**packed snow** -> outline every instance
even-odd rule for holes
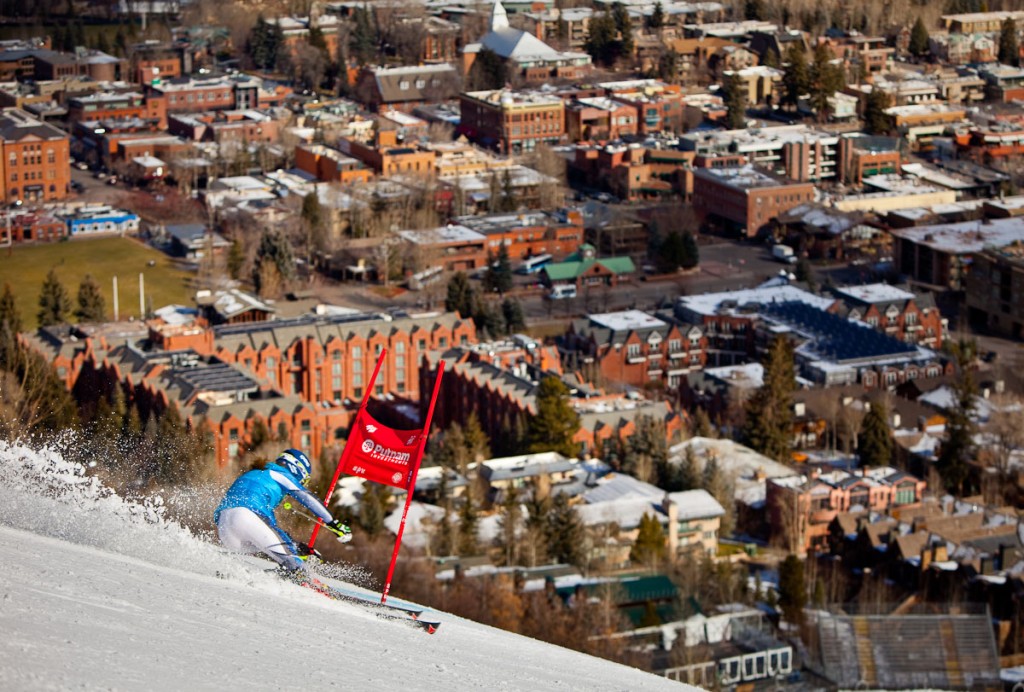
[[[132,502],[119,498],[52,450],[0,443],[0,676],[0,690],[222,690],[229,689],[464,690],[691,690],[696,689],[640,671],[441,613],[441,630],[432,636],[400,623],[382,621],[360,606],[333,601],[274,577],[252,558],[237,557],[166,519],[158,500]]]

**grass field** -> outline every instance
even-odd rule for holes
[[[38,301],[42,285],[50,268],[55,268],[59,279],[67,290],[72,302],[72,313],[77,307],[78,288],[85,275],[90,273],[100,283],[109,320],[114,318],[113,277],[118,277],[119,319],[140,318],[139,274],[143,272],[146,297],[153,309],[174,303],[193,305],[193,274],[177,267],[174,260],[134,239],[114,237],[84,239],[17,247],[0,250],[0,282],[11,285],[25,330],[36,329],[37,323]],[[147,266],[150,261],[155,262],[154,266]]]

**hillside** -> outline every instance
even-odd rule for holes
[[[53,452],[0,443],[0,629],[0,689],[103,689],[118,690],[289,689],[410,690],[465,689],[548,690],[669,690],[694,689],[630,668],[442,614],[443,628],[434,636],[376,618],[357,606],[335,602],[278,580],[250,562],[233,556],[164,519],[159,501],[129,503],[111,493]]]

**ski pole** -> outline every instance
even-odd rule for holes
[[[341,533],[333,530],[319,518],[312,515],[295,507],[290,502],[282,503],[284,508],[298,515],[308,519],[340,536],[342,535]]]

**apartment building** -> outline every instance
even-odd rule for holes
[[[969,324],[1017,341],[1024,339],[1024,237],[1010,244],[984,249],[972,257],[973,264],[966,278],[965,298]]]
[[[824,471],[813,468],[808,474],[767,479],[766,510],[775,537],[783,538],[783,533],[790,532],[787,540],[798,539],[798,544],[805,550],[828,548],[829,525],[838,514],[856,509],[887,513],[897,510],[904,511],[920,506],[927,485],[925,481],[891,467],[878,467],[849,472],[840,470]]]
[[[804,125],[784,125],[777,127],[751,128],[736,130],[715,130],[687,133],[680,138],[680,148],[706,158],[744,156],[748,163],[758,165],[774,174],[802,182],[843,179],[844,171],[840,164],[841,156],[840,147],[843,136],[814,129]]]
[[[660,313],[653,315],[636,309],[618,312],[591,314],[586,318],[573,321],[560,341],[560,350],[565,360],[580,364],[584,372],[590,368],[605,381],[642,388],[656,385],[671,389],[678,387],[683,377],[690,372],[701,369],[707,361],[707,339],[700,327],[677,320],[670,315]]]
[[[459,131],[475,142],[504,154],[519,154],[533,150],[540,144],[558,144],[565,135],[565,109],[563,99],[538,92],[522,92],[505,88],[497,90],[460,93],[461,119]]]
[[[68,134],[19,109],[7,108],[0,111],[0,143],[2,147],[0,154],[0,181],[2,198],[8,205],[17,201],[36,202],[63,200],[67,195],[70,182],[70,147]]]
[[[744,237],[756,237],[780,214],[799,205],[813,201],[816,193],[815,184],[790,180],[764,172],[748,164],[742,166],[723,168],[694,168],[693,206],[700,222],[721,223],[736,230]]]
[[[296,146],[295,153],[295,167],[314,176],[319,180],[327,182],[338,182],[344,184],[349,184],[357,182],[369,182],[374,176],[374,171],[367,167],[364,163],[333,148],[318,144],[301,144]]]
[[[67,121],[72,128],[78,121],[117,120],[140,120],[151,121],[161,129],[167,127],[165,101],[160,98],[148,98],[141,93],[133,91],[127,92],[101,91],[71,98],[67,101]]]
[[[681,89],[675,85],[670,85],[655,79],[638,79],[599,83],[597,86],[605,91],[606,95],[618,101],[634,107],[638,115],[638,134],[645,135],[660,132],[682,133],[684,104]]]

